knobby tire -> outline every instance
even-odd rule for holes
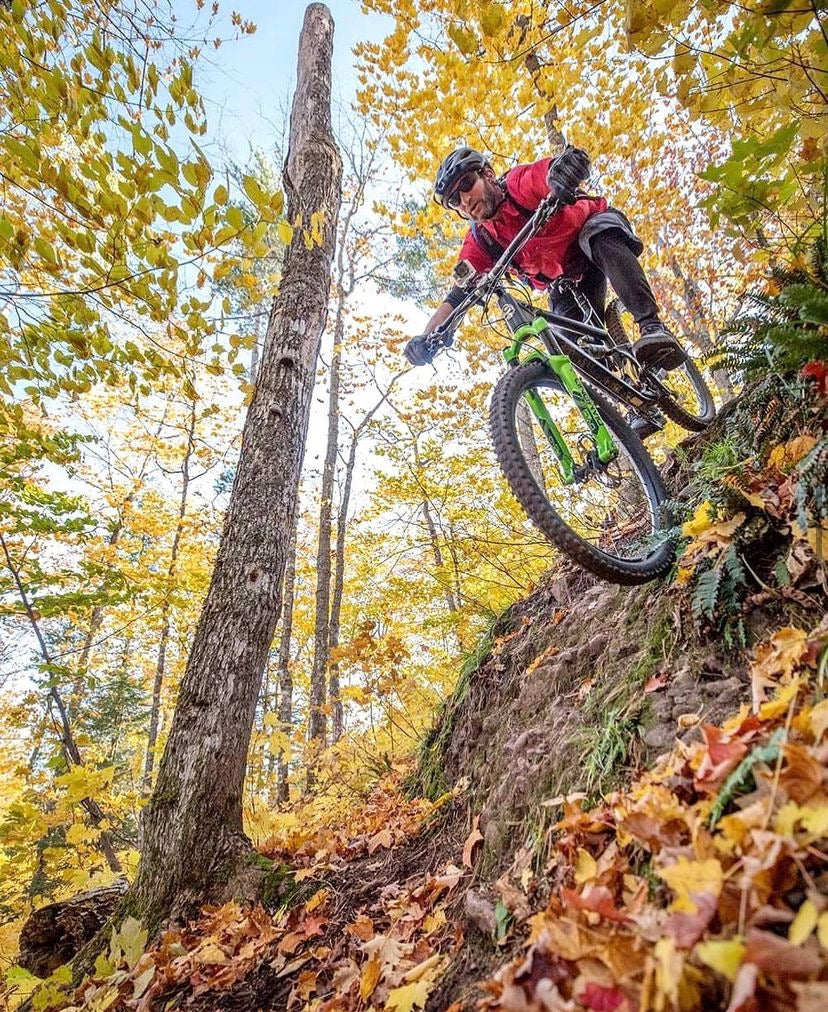
[[[537,528],[565,554],[585,569],[605,580],[623,585],[636,585],[655,579],[668,571],[674,558],[674,545],[672,540],[662,542],[642,559],[624,559],[608,553],[584,539],[571,528],[555,509],[533,476],[521,450],[516,421],[519,402],[525,392],[535,387],[560,387],[555,376],[543,361],[534,361],[510,368],[501,378],[494,389],[490,409],[490,427],[492,440],[500,466],[516,498]],[[641,441],[602,394],[590,389],[590,395],[615,441],[623,446],[633,463],[651,506],[659,531],[672,525],[663,504],[666,494],[657,470]]]

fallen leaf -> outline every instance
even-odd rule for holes
[[[598,868],[597,863],[590,853],[582,848],[579,848],[576,861],[574,876],[576,884],[581,885],[596,878]]]
[[[671,905],[670,910],[694,914],[699,910],[698,896],[707,893],[717,898],[721,894],[723,874],[720,862],[713,858],[702,861],[690,861],[681,856],[676,863],[669,867],[657,869],[657,874],[676,892],[676,897]]]
[[[615,987],[605,987],[590,981],[578,996],[578,1000],[585,1008],[601,1012],[614,1012],[622,1006],[626,1001],[624,994]]]
[[[414,983],[392,989],[389,993],[385,1008],[389,1010],[393,1009],[397,1012],[411,1012],[416,1007],[424,1007],[434,983],[427,979],[423,979]]]
[[[792,987],[797,996],[796,1012],[824,1012],[828,1005],[828,982],[820,981],[801,983],[794,983]]]
[[[818,745],[828,726],[828,698],[814,706],[809,715],[809,721],[810,731]]]
[[[800,946],[809,938],[817,925],[819,917],[819,913],[816,906],[812,900],[806,899],[801,905],[789,928],[788,937],[789,942],[795,946]]]
[[[699,943],[695,946],[694,955],[704,964],[727,978],[731,983],[735,982],[739,969],[743,962],[746,944],[738,939],[727,939],[725,940],[711,940]]]
[[[816,951],[805,946],[799,947],[778,936],[764,930],[752,928],[748,933],[746,943],[745,961],[755,964],[761,972],[794,979],[805,979],[818,972],[822,965],[822,959]]]
[[[363,1000],[367,1000],[375,990],[381,974],[381,964],[377,954],[365,963],[360,974],[360,995]]]
[[[478,828],[479,816],[475,816],[473,822],[473,827],[464,844],[462,858],[462,864],[470,869],[473,865],[473,853],[477,844],[483,841],[483,835]]]

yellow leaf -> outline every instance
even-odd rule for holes
[[[743,942],[737,939],[715,940],[697,943],[694,952],[696,956],[702,963],[726,977],[731,982],[735,981],[738,970],[742,963],[746,947]]]
[[[575,882],[579,885],[594,880],[597,874],[597,863],[593,857],[584,848],[579,848],[577,855],[575,870]]]
[[[782,714],[787,712],[791,702],[797,693],[799,688],[799,680],[797,678],[780,690],[776,698],[768,702],[761,705],[759,709],[759,718],[764,721],[769,721]]]
[[[668,868],[658,869],[658,874],[676,893],[676,897],[669,909],[676,911],[690,913],[695,913],[699,910],[693,894],[711,894],[717,897],[722,893],[723,874],[720,862],[713,858],[702,861],[689,861],[682,856],[675,865]]]
[[[422,979],[414,983],[402,987],[391,989],[385,1008],[389,1010],[396,1010],[396,1012],[411,1012],[416,1007],[424,1007],[434,983],[427,979]]]
[[[709,501],[705,501],[697,507],[691,520],[686,522],[682,526],[682,533],[688,537],[694,537],[706,530],[712,525],[715,519],[715,509]]]
[[[221,205],[226,204],[229,196],[227,188],[223,185],[218,185],[215,190],[213,197],[215,203]]]
[[[788,940],[793,945],[800,946],[809,938],[817,924],[818,918],[818,911],[813,901],[807,899],[802,904],[789,928]]]
[[[811,732],[817,744],[819,743],[828,725],[828,699],[825,699],[812,708],[809,717],[809,724]]]
[[[288,245],[291,243],[293,236],[293,229],[289,223],[285,221],[282,221],[276,224],[276,230],[278,238],[284,245]]]
[[[213,941],[209,941],[194,951],[192,957],[197,964],[206,965],[226,965],[230,960],[226,953]]]
[[[678,1006],[678,991],[683,969],[684,958],[682,953],[678,951],[674,940],[669,937],[662,937],[657,942],[654,949],[654,954],[656,961],[655,977],[657,990],[660,996],[666,997],[672,1006]],[[660,1002],[657,1007],[664,1008],[664,1003]]]
[[[381,972],[381,965],[378,957],[376,954],[363,966],[360,978],[360,995],[363,1000],[367,1000],[376,988]]]

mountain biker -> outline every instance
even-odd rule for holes
[[[485,156],[471,147],[460,147],[443,159],[435,180],[434,200],[472,223],[460,249],[459,261],[468,261],[478,275],[489,270],[541,202],[551,191],[563,205],[517,255],[514,264],[536,289],[546,289],[551,281],[563,275],[579,279],[579,288],[603,322],[607,279],[638,325],[640,337],[632,346],[639,363],[670,370],[684,363],[687,357],[673,334],[662,324],[652,291],[637,258],[644,248],[625,216],[600,197],[586,195],[577,188],[589,176],[590,164],[587,153],[570,145],[556,158],[518,165],[498,179]],[[429,348],[426,337],[447,318],[465,296],[464,288],[455,286],[428,322],[425,332],[409,341],[404,350],[409,363],[421,365],[431,362],[437,349]],[[563,316],[579,316],[571,292],[550,293],[551,310]]]

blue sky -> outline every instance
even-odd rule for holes
[[[237,9],[245,20],[251,20],[258,26],[255,34],[224,45],[220,49],[205,51],[206,60],[199,64],[198,87],[206,102],[211,141],[224,145],[235,159],[244,161],[251,146],[268,147],[279,135],[294,85],[298,44],[306,3],[286,0],[224,0],[222,7],[222,26],[226,25],[231,9]],[[327,4],[335,21],[333,76],[334,101],[348,107],[356,86],[352,49],[355,43],[368,39],[378,41],[392,28],[392,19],[382,15],[362,13],[358,0],[330,0]],[[193,0],[175,0],[175,8],[182,22],[189,23],[193,17]]]

